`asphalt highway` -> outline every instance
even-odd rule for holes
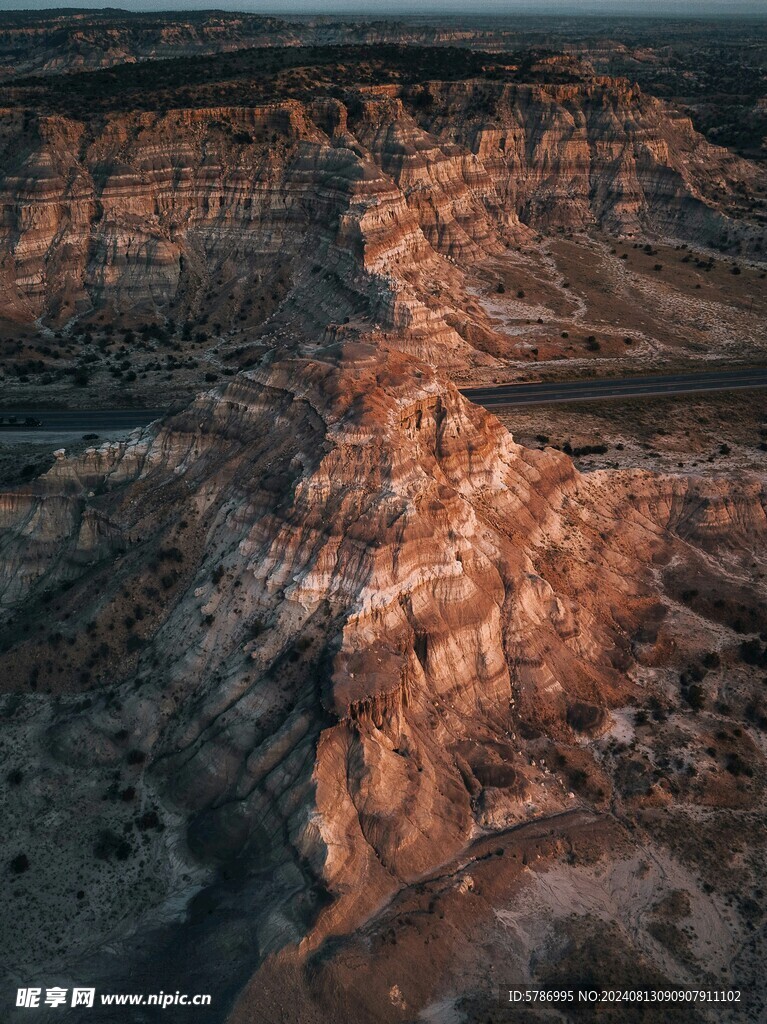
[[[522,405],[604,399],[648,397],[712,391],[767,387],[767,368],[740,370],[720,370],[715,372],[572,381],[497,384],[485,387],[473,387],[461,389],[463,396],[489,409]],[[138,426],[143,426],[163,416],[167,410],[147,409],[58,410],[49,411],[26,409],[5,410],[0,407],[0,421],[13,415],[17,422],[13,428],[0,428],[0,444],[17,441],[42,440],[68,435],[97,434],[102,438],[123,434]],[[24,419],[29,416],[41,422],[39,426],[25,430]]]
[[[130,429],[147,424],[153,420],[164,415],[165,410],[151,409],[56,410],[44,411],[31,409],[17,410],[5,410],[0,407],[0,421],[14,417],[20,426],[28,416],[40,421],[40,429],[53,431],[64,430],[73,432],[124,429]]]
[[[0,406],[0,447],[17,444],[68,445],[88,434],[101,441],[112,440],[128,434],[137,427],[142,427],[163,416],[167,410],[155,409],[49,410],[19,409],[4,409]],[[29,426],[25,422],[28,416],[38,422],[35,426]],[[8,423],[11,417],[15,418],[15,423]]]
[[[462,394],[471,401],[488,408],[534,404],[622,398],[647,397],[736,389],[767,387],[767,368],[740,370],[721,370],[713,372],[622,378],[518,384],[497,384],[485,387],[473,387],[461,389]]]

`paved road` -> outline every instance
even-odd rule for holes
[[[127,434],[136,427],[143,426],[163,416],[167,410],[157,409],[137,409],[63,410],[45,411],[30,409],[5,409],[0,406],[0,422],[14,416],[18,422],[18,427],[0,429],[0,446],[19,443],[66,444],[81,439],[84,434],[96,434],[100,440],[108,440]],[[30,429],[23,424],[28,416],[40,421],[40,426]]]
[[[748,388],[767,387],[767,368],[702,373],[524,384],[506,384],[461,389],[464,396],[488,408],[534,404],[627,397],[643,397]],[[47,440],[53,436],[95,434],[104,439],[128,432],[163,416],[166,409],[122,409],[47,411],[28,409],[7,410],[0,407],[0,419],[14,415],[19,422],[19,429],[0,429],[0,444],[16,441]],[[29,416],[41,421],[41,426],[31,431],[22,427],[23,420]]]
[[[13,416],[22,421],[27,417],[32,417],[42,422],[40,429],[48,430],[89,431],[124,429],[132,429],[146,424],[164,415],[165,410],[151,409],[60,410],[44,411],[29,409],[5,410],[0,406],[0,420]]]
[[[522,384],[505,384],[461,389],[463,395],[472,401],[488,408],[529,404],[564,402],[629,397],[647,397],[711,391],[767,387],[767,368],[762,369],[722,370],[714,372],[621,378]]]

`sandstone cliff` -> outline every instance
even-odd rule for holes
[[[487,323],[467,315],[457,260],[479,261],[536,232],[597,226],[622,235],[661,232],[705,244],[725,234],[747,248],[759,239],[759,225],[728,217],[722,185],[756,181],[757,169],[702,141],[684,118],[622,81],[599,79],[569,86],[515,85],[488,81],[428,82],[413,88],[371,87],[344,102],[329,98],[308,105],[292,100],[262,106],[111,115],[99,126],[56,116],[32,118],[10,109],[2,121],[3,217],[0,234],[6,318],[63,325],[106,311],[122,319],[194,316],[212,310],[228,326],[254,322],[254,298],[262,315],[274,312],[313,336],[344,321],[411,333],[411,351],[436,363],[465,358],[471,348],[492,350]]]
[[[69,955],[86,956],[126,912],[151,930],[183,886],[209,884],[217,871],[243,880],[221,897],[233,913],[249,871],[257,872],[260,895],[249,911],[246,968],[290,941],[315,945],[330,934],[347,932],[395,892],[462,851],[474,836],[573,806],[567,786],[536,753],[541,735],[552,750],[575,750],[612,727],[612,710],[647,698],[646,666],[666,663],[686,645],[684,620],[667,619],[660,568],[716,561],[716,573],[735,576],[765,530],[765,487],[756,479],[735,485],[633,472],[580,476],[562,453],[521,449],[493,417],[465,401],[428,368],[379,342],[281,362],[246,374],[123,444],[96,448],[1,496],[4,689],[41,695],[6,708],[8,736],[26,736],[24,762],[44,766],[45,788],[29,799],[59,801],[65,791],[70,812],[52,840],[34,842],[37,871],[58,879],[58,864],[78,863],[82,887],[91,894],[87,933],[67,932]],[[41,948],[36,911],[16,929],[14,963],[56,953]],[[34,816],[28,807],[12,829],[16,844],[30,845]],[[609,781],[589,799],[605,807]],[[224,941],[213,926],[205,942]]]
[[[760,918],[764,784],[765,474],[657,475],[637,470],[580,473],[560,450],[522,448],[495,418],[462,398],[441,370],[495,366],[501,343],[470,271],[541,234],[595,229],[631,238],[665,232],[703,244],[724,231],[747,251],[759,234],[756,219],[731,217],[732,187],[758,180],[757,169],[702,141],[684,118],[623,80],[594,78],[565,83],[494,78],[367,85],[274,102],[71,117],[8,108],[0,122],[3,209],[0,270],[7,318],[71,340],[77,325],[219,321],[216,336],[245,335],[249,368],[125,440],[57,454],[47,472],[0,492],[0,749],[9,767],[3,789],[4,920],[19,920],[2,957],[15,977],[141,981],[146,989],[210,987],[217,995],[212,1020],[257,1021],[261,991],[275,1006],[295,992],[283,1020],[486,1019],[488,1006],[436,1006],[455,969],[465,992],[482,969],[476,953],[492,946],[499,977],[513,962],[525,978],[550,958],[579,970],[572,913],[599,921],[597,938],[650,978],[716,982],[749,972],[758,990],[763,948],[747,926]],[[550,304],[579,309],[564,280],[516,313],[520,334]],[[657,289],[639,292],[638,307],[663,294],[662,317],[678,298]],[[704,331],[724,306],[696,304]],[[519,911],[524,885],[546,913]],[[508,274],[519,297],[526,252]],[[590,251],[598,261],[610,243],[595,238]],[[349,984],[361,964],[365,985]]]
[[[56,74],[110,67],[123,63],[193,57],[255,47],[316,46],[395,43],[437,45],[469,45],[499,49],[512,33],[507,31],[463,27],[455,23],[420,24],[412,20],[342,19],[302,17],[291,19],[218,11],[180,16],[169,11],[158,14],[107,11],[47,12],[44,18],[33,12],[17,12],[0,15],[0,73],[7,77],[29,74]]]

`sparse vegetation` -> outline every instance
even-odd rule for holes
[[[25,853],[19,853],[11,859],[9,866],[12,873],[17,874],[25,873],[30,867],[30,863],[29,859]]]

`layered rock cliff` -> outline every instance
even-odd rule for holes
[[[44,18],[30,11],[0,14],[0,74],[7,78],[32,73],[49,75],[111,67],[122,63],[192,57],[227,52],[249,47],[315,46],[394,43],[436,45],[469,45],[498,48],[512,34],[507,31],[470,28],[453,23],[420,24],[412,20],[341,19],[302,17],[291,19],[218,11],[180,16],[171,12],[157,14],[110,11],[47,12]]]
[[[544,736],[548,759],[564,749],[596,769],[583,745],[612,727],[612,709],[664,695],[645,667],[666,664],[686,647],[684,625],[668,621],[657,568],[716,560],[716,573],[736,576],[765,533],[765,492],[758,479],[736,485],[634,472],[578,476],[566,455],[521,449],[493,417],[464,400],[421,362],[379,345],[350,345],[252,371],[125,443],[96,448],[1,496],[5,731],[23,777],[42,771],[47,783],[26,800],[67,801],[68,816],[47,839],[36,833],[29,803],[8,803],[14,844],[31,851],[38,876],[49,878],[62,909],[70,896],[60,865],[78,864],[79,884],[89,895],[87,932],[63,925],[69,961],[105,965],[88,957],[125,916],[139,922],[144,950],[156,949],[181,893],[212,886],[224,917],[208,924],[205,943],[224,942],[245,899],[248,936],[235,961],[245,971],[285,944],[305,939],[311,949],[332,933],[346,933],[398,890],[464,850],[475,835],[573,807],[567,783],[538,753]],[[40,948],[41,914],[61,913],[44,900],[15,931],[14,965],[57,958],[55,942]],[[606,808],[611,784],[603,775],[588,802]]]
[[[469,314],[456,261],[483,259],[535,231],[595,226],[624,235],[659,231],[705,244],[728,232],[731,243],[757,244],[759,225],[727,216],[725,198],[736,183],[757,181],[757,169],[704,142],[685,119],[623,81],[600,79],[568,86],[522,85],[475,81],[367,88],[342,102],[331,97],[308,104],[290,100],[252,108],[201,109],[108,116],[103,124],[88,124],[56,116],[31,118],[13,109],[2,120],[3,218],[0,236],[6,315],[24,323],[40,318],[61,325],[105,311],[124,319],[194,316],[212,310],[226,325],[255,324],[274,313],[314,335],[344,321],[411,333],[414,352],[440,364],[447,350],[464,359],[472,346],[492,350],[487,324]]]
[[[213,321],[217,337],[243,333],[251,368],[124,441],[95,445],[0,494],[0,751],[8,765],[3,800],[4,920],[18,920],[2,958],[16,977],[158,990],[167,984],[217,993],[210,1022],[232,1020],[259,1021],[259,991],[275,1006],[291,991],[288,1020],[485,1019],[479,1009],[429,1008],[456,969],[466,990],[488,933],[494,950],[514,949],[523,976],[581,951],[569,911],[599,920],[603,940],[637,967],[640,946],[657,978],[721,983],[745,965],[758,989],[762,946],[748,928],[762,910],[763,843],[749,841],[764,804],[763,702],[765,485],[763,475],[658,476],[639,470],[580,474],[562,451],[523,449],[494,417],[463,399],[440,369],[494,364],[498,337],[472,289],[471,268],[540,233],[596,228],[627,236],[663,231],[704,243],[722,230],[746,247],[758,236],[756,219],[729,217],[732,186],[758,180],[756,168],[702,142],[685,119],[622,80],[511,81],[495,78],[340,87],[305,100],[70,117],[8,108],[0,122],[3,208],[0,248],[6,317],[71,340],[76,325]],[[524,884],[537,884],[559,932],[508,908]],[[699,937],[675,928],[684,911],[683,884]],[[348,978],[361,964],[371,984],[356,992]],[[732,931],[732,943],[709,923],[717,913]],[[434,970],[422,971],[427,943]]]

